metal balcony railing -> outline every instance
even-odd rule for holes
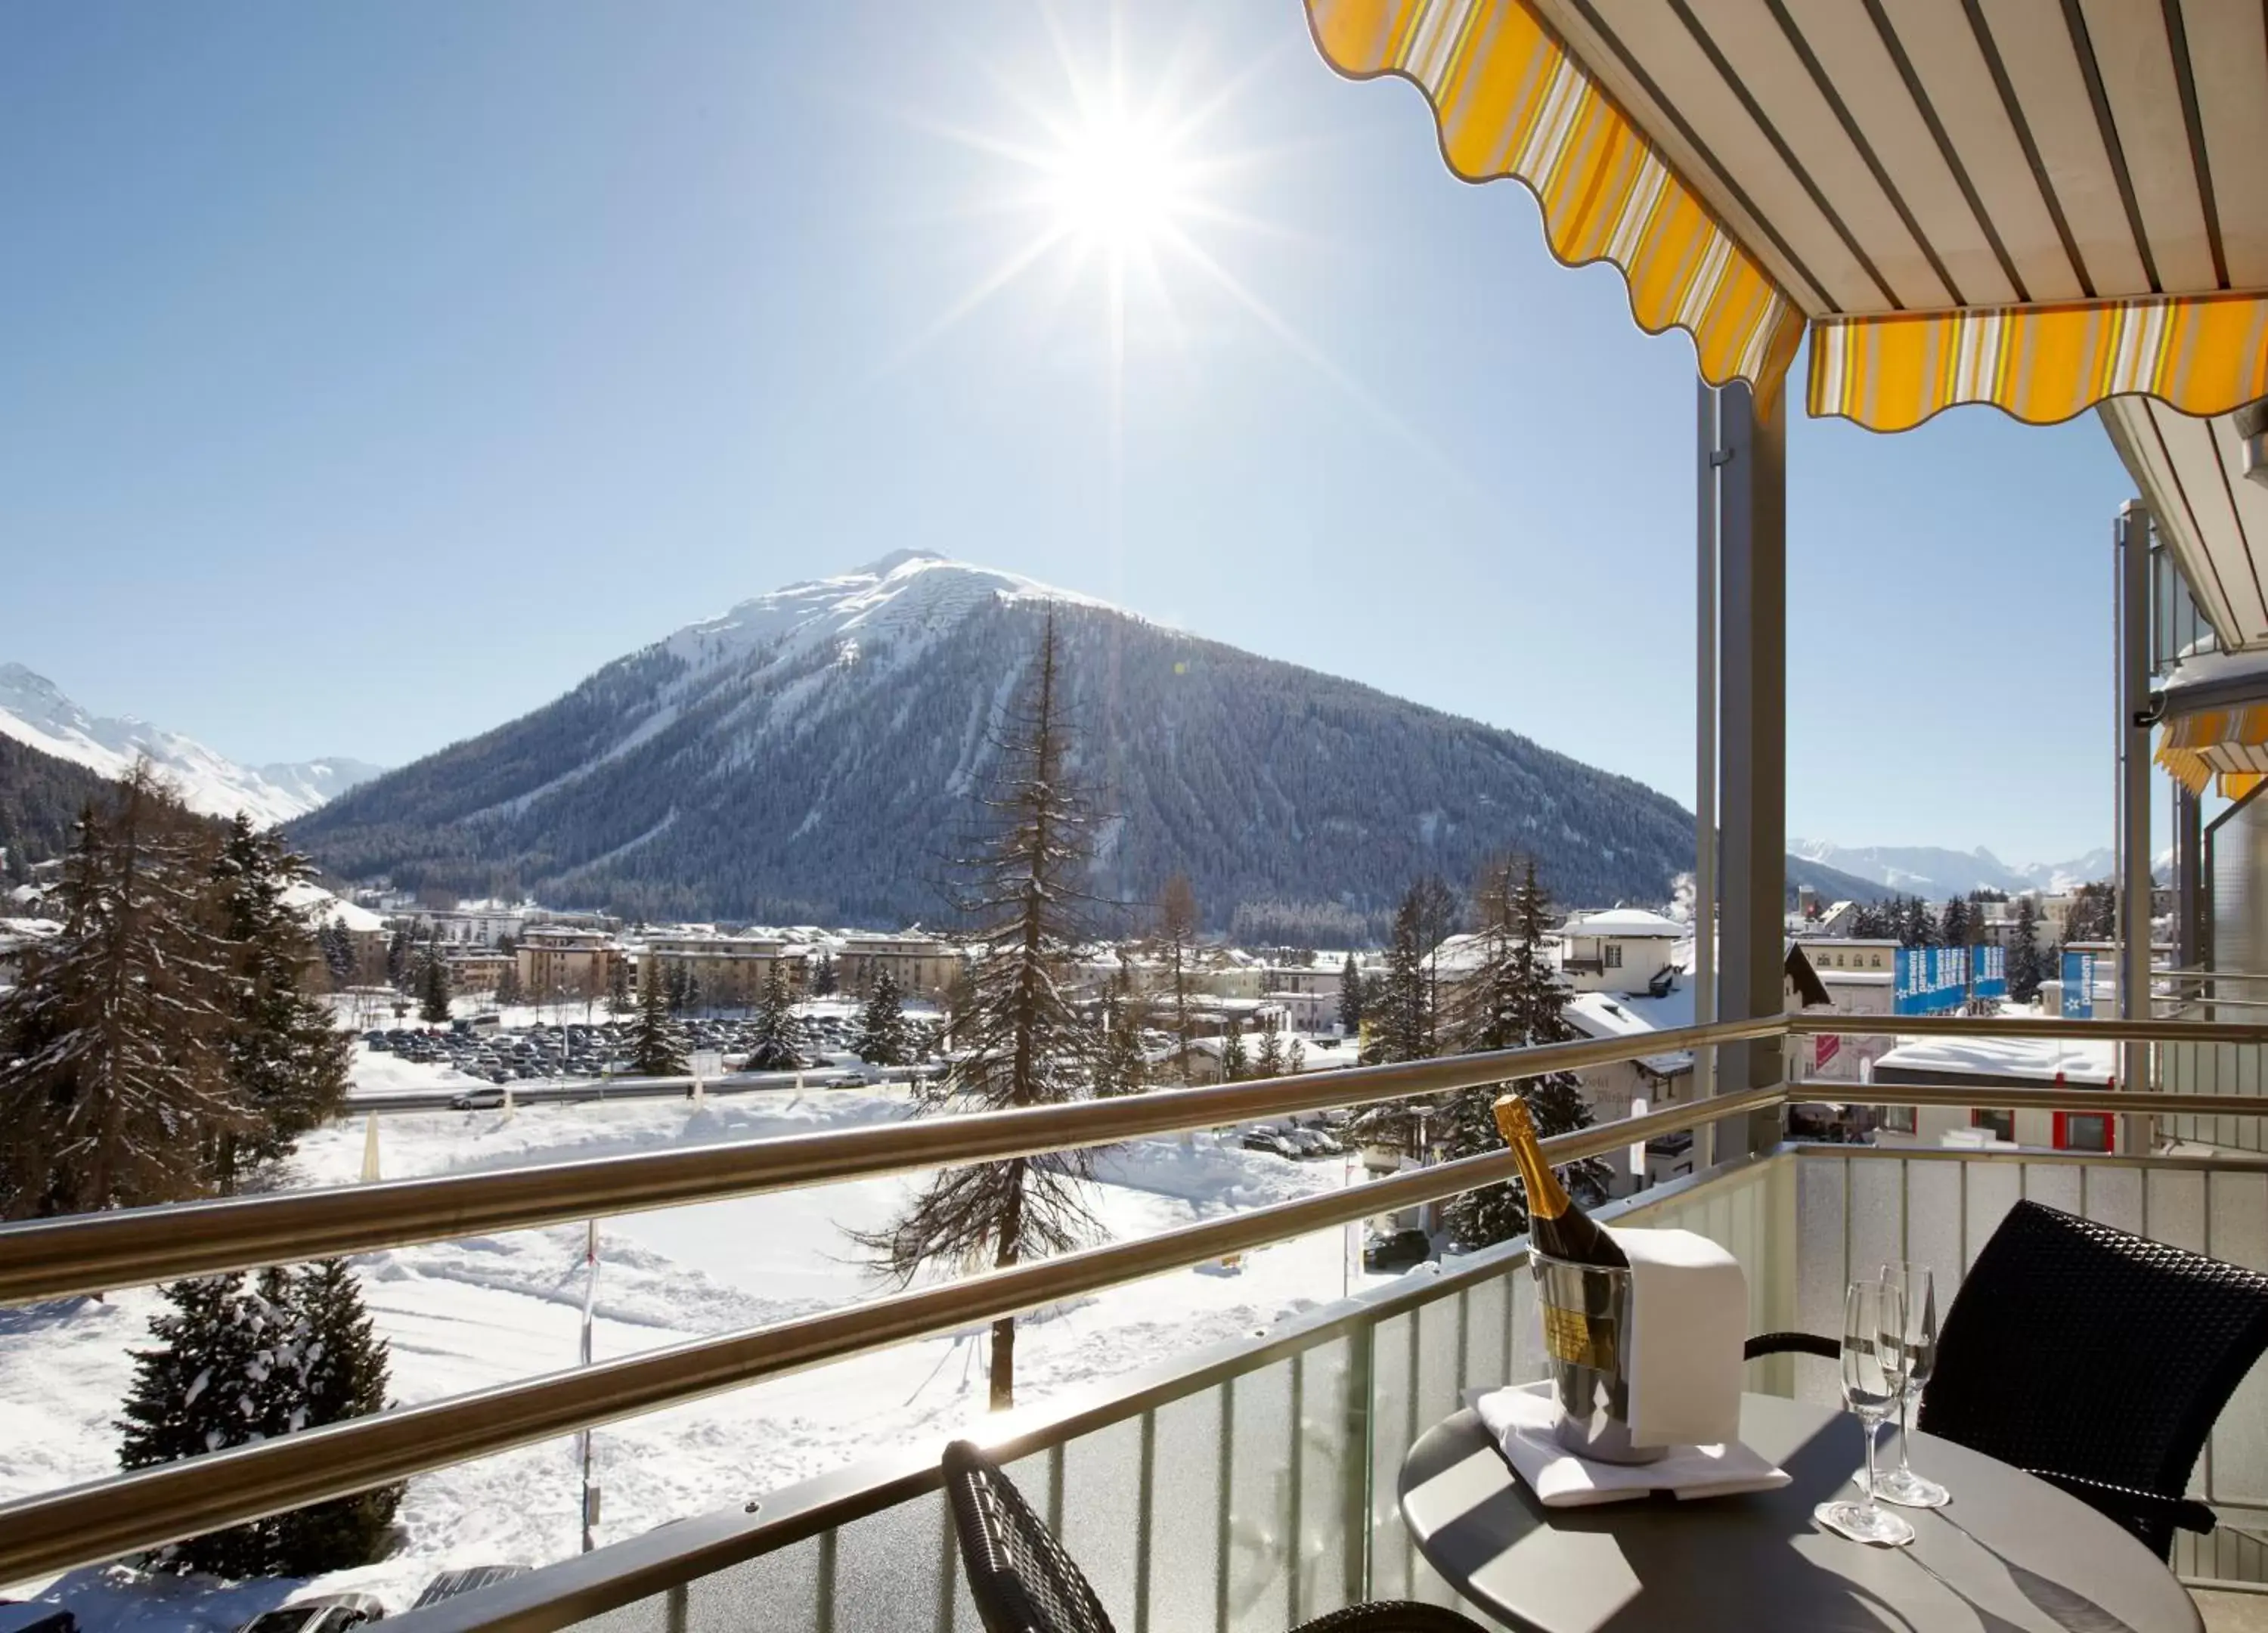
[[[1011,1112],[937,1118],[836,1133],[0,1226],[0,1302],[18,1302],[199,1274],[1079,1146],[1501,1082],[1660,1053],[1830,1030],[2118,1039],[2212,1047],[2260,1044],[2262,1028],[2226,1023],[1832,1018],[1763,1018],[1646,1034]],[[16,1580],[102,1559],[869,1350],[946,1331],[1514,1177],[1509,1155],[1491,1154],[860,1305],[409,1408],[0,1505],[0,1581]],[[1556,1138],[1547,1145],[1563,1162],[1815,1095],[1849,1100],[1854,1085],[1773,1083]],[[2060,1088],[1994,1091],[1994,1105],[2163,1114],[2167,1095]],[[1970,1105],[1976,1088],[1928,1084],[1870,1086],[1869,1103]],[[2184,1114],[2252,1117],[2264,1108],[2256,1096],[2183,1096]],[[651,1577],[608,1578],[608,1603],[623,1604],[649,1590]],[[1763,1263],[1751,1275],[1769,1299],[1790,1279]],[[1641,1198],[1634,1211],[1668,1208],[1691,1182]],[[1473,1260],[1502,1278],[1510,1247]],[[566,1625],[534,1612],[512,1626]],[[1769,1251],[1790,1252],[1792,1233]]]

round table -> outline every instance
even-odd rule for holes
[[[1543,1633],[1867,1629],[1979,1629],[1999,1633],[2201,1633],[2194,1603],[2161,1561],[2103,1514],[2016,1469],[1948,1441],[1916,1435],[1914,1465],[1955,1493],[1945,1511],[1901,1510],[1918,1531],[1916,1543],[1898,1550],[1859,1545],[1818,1528],[1811,1516],[1817,1503],[1854,1492],[1851,1477],[1865,1459],[1859,1423],[1846,1413],[1769,1395],[1743,1396],[1741,1439],[1793,1476],[1785,1489],[1682,1503],[1666,1497],[1549,1511],[1534,1499],[1469,1409],[1427,1431],[1405,1458],[1398,1483],[1403,1514],[1418,1548],[1445,1580],[1512,1628]]]

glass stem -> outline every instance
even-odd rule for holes
[[[1911,1479],[1911,1468],[1910,1450],[1913,1417],[1918,1393],[1910,1389],[1903,1393],[1899,1422],[1900,1439],[1900,1453],[1899,1472],[1901,1476]]]
[[[1870,1525],[1877,1514],[1876,1490],[1877,1486],[1877,1445],[1881,1426],[1885,1420],[1884,1416],[1876,1416],[1866,1423],[1867,1469],[1867,1497],[1864,1510]]]

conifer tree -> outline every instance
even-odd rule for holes
[[[1166,1029],[1174,1040],[1174,1069],[1182,1083],[1189,1080],[1189,1047],[1194,1033],[1191,999],[1201,967],[1200,916],[1192,885],[1185,873],[1177,872],[1167,879],[1160,899],[1158,924],[1153,943],[1162,975]]]
[[[1241,1020],[1232,1015],[1226,1021],[1221,1056],[1221,1076],[1224,1082],[1241,1081],[1250,1075],[1250,1062],[1242,1033]]]
[[[803,1063],[799,1049],[801,1032],[793,1012],[792,996],[784,967],[775,960],[762,991],[752,1025],[752,1047],[744,1069],[752,1071],[794,1070]]]
[[[420,1019],[432,1025],[449,1021],[451,1011],[451,985],[448,969],[437,947],[427,952],[419,982],[420,1004]]]
[[[494,999],[499,1008],[516,1005],[524,1002],[525,994],[515,960],[505,964],[498,973]]]
[[[0,993],[0,1210],[13,1217],[168,1202],[199,1194],[210,1177],[206,1160],[220,1136],[251,1126],[231,1091],[224,1046],[229,948],[210,926],[210,843],[144,761],[132,769],[108,813],[87,809],[51,901],[63,929],[27,954],[17,985]]]
[[[1407,893],[1395,915],[1378,1003],[1369,1015],[1370,1061],[1385,1063],[1427,1058],[1435,1030],[1428,1002],[1429,986],[1422,926],[1426,908],[1422,885]]]
[[[2028,894],[2018,897],[2014,921],[2007,953],[2006,970],[2009,997],[2014,1002],[2030,1003],[2036,999],[2042,981],[2048,976],[2043,968],[2038,932],[2038,915],[2033,896]]]
[[[357,972],[357,958],[351,934],[342,921],[335,919],[323,926],[319,933],[319,943],[332,990],[342,990],[354,983]]]
[[[412,989],[416,974],[413,943],[408,926],[397,924],[389,937],[387,956],[387,982],[405,996]]]
[[[861,1013],[859,1032],[851,1048],[860,1059],[872,1065],[894,1066],[906,1063],[909,1048],[898,984],[887,968],[882,969],[874,980]]]
[[[358,1281],[343,1259],[311,1263],[294,1273],[288,1285],[291,1313],[306,1341],[297,1381],[300,1399],[296,1422],[287,1418],[287,1431],[339,1423],[384,1409],[389,1377],[388,1345],[379,1337],[361,1298]],[[284,1576],[312,1576],[373,1562],[385,1552],[394,1516],[406,1488],[396,1483],[302,1508],[276,1517],[277,1568]]]
[[[1955,894],[1948,897],[1942,910],[1939,931],[1939,944],[1944,946],[1959,948],[1970,946],[1972,936],[1973,920],[1970,901]]]
[[[1338,1016],[1343,1033],[1349,1037],[1359,1036],[1364,1019],[1364,981],[1356,956],[1351,950],[1346,955],[1342,967],[1338,1006]]]
[[[302,916],[287,901],[287,892],[311,876],[310,864],[240,813],[229,826],[210,873],[223,934],[229,951],[227,1019],[223,1041],[230,1090],[250,1125],[240,1132],[225,1128],[216,1135],[212,1160],[216,1182],[224,1195],[235,1191],[247,1173],[288,1155],[298,1137],[335,1116],[344,1102],[351,1049],[349,1038],[334,1026],[328,1006],[300,990],[300,975],[314,951]]]
[[[1131,981],[1128,968],[1123,962],[1113,978],[1104,1008],[1102,1054],[1096,1072],[1096,1091],[1102,1094],[1125,1094],[1141,1092],[1149,1084],[1149,1068],[1141,1037],[1147,1023],[1146,1005]]]
[[[971,997],[955,1028],[963,1053],[941,1085],[929,1085],[925,1108],[1001,1109],[1064,1103],[1085,1095],[1098,1072],[1099,1036],[1067,996],[1073,951],[1086,940],[1081,886],[1093,859],[1097,813],[1072,771],[1073,740],[1063,651],[1051,607],[1023,685],[990,736],[991,762],[964,861],[961,908],[974,922]],[[859,1239],[902,1284],[932,1267],[1003,1269],[1064,1251],[1093,1237],[1100,1229],[1079,1191],[1092,1173],[1092,1153],[1079,1150],[946,1169],[891,1226]],[[995,1410],[1012,1407],[1016,1321],[1003,1316],[991,1328],[989,1397]]]
[[[1252,1062],[1251,1075],[1257,1078],[1271,1078],[1283,1075],[1285,1069],[1285,1059],[1279,1017],[1272,1009],[1263,1015],[1260,1021],[1260,1042]]]
[[[672,1021],[660,972],[647,960],[641,969],[639,1016],[632,1049],[632,1070],[640,1076],[662,1077],[682,1075],[688,1070],[688,1060]]]
[[[668,962],[663,979],[667,1010],[672,1016],[681,1015],[687,1006],[688,972],[683,961],[673,960]]]
[[[1480,960],[1454,1022],[1460,1048],[1471,1052],[1523,1048],[1565,1040],[1574,1034],[1564,1014],[1567,994],[1543,953],[1543,938],[1550,925],[1550,905],[1530,858],[1519,866],[1500,859],[1484,867],[1476,900],[1480,919]],[[1445,1219],[1453,1236],[1468,1249],[1508,1239],[1528,1229],[1527,1201],[1520,1186],[1507,1182],[1464,1192],[1446,1204]],[[1444,1147],[1452,1159],[1502,1150],[1492,1106],[1504,1084],[1456,1092],[1444,1107]],[[1528,1102],[1538,1134],[1545,1137],[1591,1126],[1594,1119],[1574,1074],[1560,1071],[1509,1085]],[[1580,1200],[1596,1202],[1605,1196],[1611,1175],[1603,1162],[1591,1158],[1557,1170]]]
[[[631,991],[630,960],[618,953],[608,960],[607,976],[608,1008],[611,1019],[619,1019],[630,1014],[637,1007]]]
[[[826,997],[834,995],[838,989],[839,979],[831,952],[822,950],[813,968],[810,987],[813,997]]]

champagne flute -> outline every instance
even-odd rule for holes
[[[1818,1504],[1814,1517],[1826,1526],[1856,1541],[1895,1547],[1912,1542],[1915,1533],[1904,1519],[1882,1508],[1876,1501],[1876,1449],[1881,1426],[1897,1404],[1904,1392],[1905,1314],[1901,1290],[1881,1281],[1853,1282],[1848,1288],[1841,1357],[1843,1391],[1849,1409],[1861,1420],[1867,1443],[1867,1478],[1864,1504],[1838,1501]]]
[[[1899,1262],[1882,1266],[1881,1280],[1902,1291],[1904,1307],[1904,1387],[1900,1405],[1900,1457],[1898,1467],[1882,1477],[1878,1493],[1883,1502],[1907,1507],[1939,1507],[1950,1500],[1945,1486],[1915,1474],[1910,1460],[1914,1417],[1922,1394],[1933,1373],[1937,1335],[1932,1271],[1926,1265]]]

